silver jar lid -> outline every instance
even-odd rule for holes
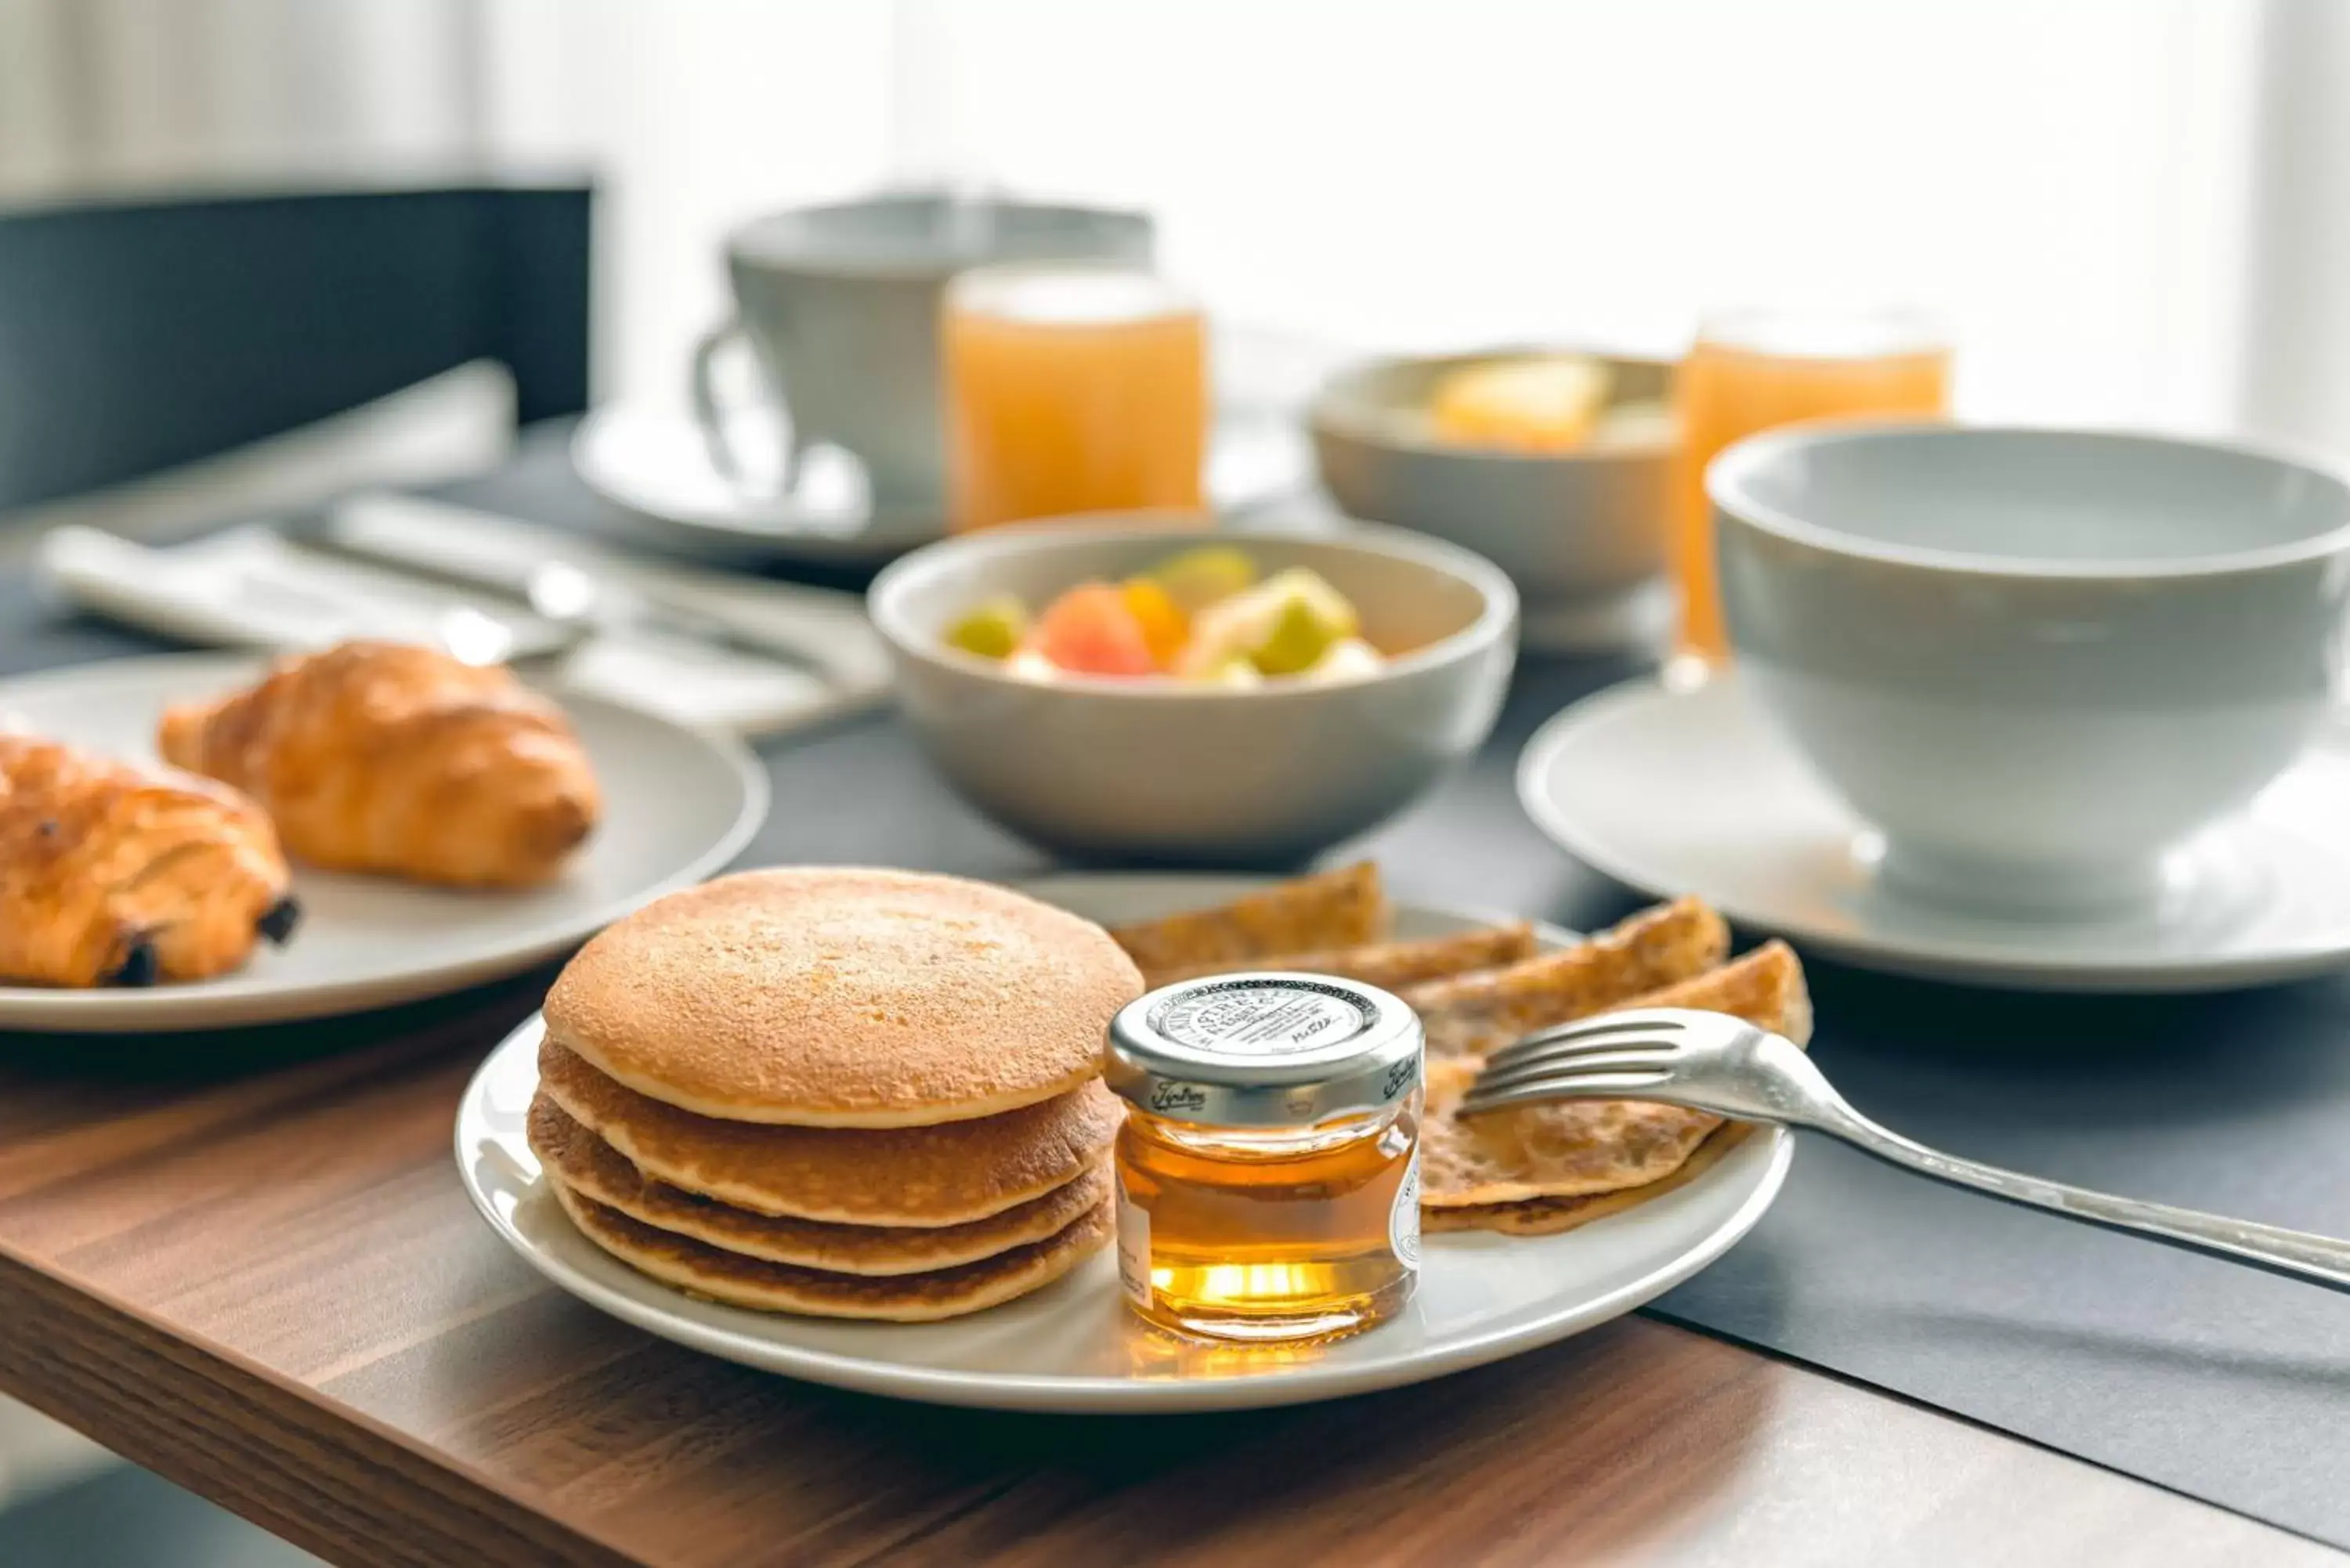
[[[1375,987],[1329,976],[1278,971],[1245,971],[1177,982],[1147,994],[1121,1010],[1109,1025],[1105,1077],[1110,1088],[1134,1104],[1163,1117],[1199,1125],[1244,1127],[1307,1126],[1344,1115],[1378,1111],[1407,1097],[1421,1080],[1422,1031],[1416,1014],[1400,999]]]

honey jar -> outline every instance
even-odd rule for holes
[[[1123,1009],[1109,1025],[1106,1080],[1131,1106],[1117,1147],[1118,1260],[1122,1284],[1132,1308],[1160,1327],[1215,1340],[1278,1341],[1348,1334],[1385,1321],[1410,1298],[1419,1256],[1418,1148],[1423,1041],[1418,1018],[1400,1000],[1374,987],[1325,976],[1266,971],[1183,981],[1152,992]]]

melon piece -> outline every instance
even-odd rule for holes
[[[998,595],[983,601],[949,628],[943,639],[949,646],[991,659],[1004,659],[1014,652],[1028,631],[1029,618],[1024,605],[1014,596]]]
[[[1052,682],[1059,677],[1060,671],[1048,659],[1032,648],[1021,648],[1003,660],[1003,672],[1017,679],[1041,684]]]
[[[1580,355],[1551,355],[1487,360],[1450,372],[1436,387],[1429,408],[1437,434],[1443,440],[1463,445],[1529,452],[1553,452],[1575,450],[1589,440],[1607,400],[1611,378],[1604,363]]]
[[[1161,585],[1147,577],[1136,577],[1121,585],[1120,594],[1140,629],[1156,666],[1161,670],[1172,670],[1190,636],[1189,618]]]
[[[1232,545],[1202,545],[1161,561],[1149,575],[1187,617],[1195,616],[1208,606],[1246,589],[1256,583],[1258,573],[1255,562],[1245,551]]]
[[[1360,638],[1349,637],[1333,643],[1304,674],[1307,680],[1318,683],[1336,683],[1364,679],[1378,674],[1386,665],[1384,656],[1372,645]]]
[[[1360,622],[1353,606],[1337,590],[1310,569],[1294,566],[1249,589],[1212,605],[1194,618],[1192,639],[1183,659],[1186,672],[1209,671],[1235,656],[1247,658],[1263,675],[1294,675],[1311,669],[1335,643],[1357,635]]]
[[[1253,662],[1243,656],[1234,656],[1215,666],[1191,677],[1196,684],[1246,690],[1263,686],[1264,678]]]
[[[1156,673],[1158,667],[1142,628],[1116,585],[1093,581],[1066,590],[1039,616],[1025,644],[1063,671],[1102,676],[1137,676]]]

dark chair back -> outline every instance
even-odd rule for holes
[[[497,359],[513,372],[522,421],[583,411],[587,404],[590,190],[584,184],[202,197],[151,202],[97,201],[0,211],[0,511],[76,493],[208,456],[341,412],[474,359]]]

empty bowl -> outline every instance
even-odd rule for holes
[[[1544,352],[1528,349],[1375,361],[1339,373],[1319,393],[1308,416],[1323,483],[1340,508],[1353,517],[1406,527],[1467,547],[1501,566],[1523,596],[1524,639],[1530,648],[1565,651],[1607,645],[1661,631],[1671,608],[1663,584],[1675,441],[1668,425],[1640,440],[1589,444],[1571,451],[1530,452],[1462,444],[1440,436],[1428,410],[1443,379],[1468,367]],[[1661,360],[1593,354],[1611,373],[1610,404],[1654,403],[1670,397],[1672,365]]]
[[[1373,827],[1409,804],[1479,746],[1492,727],[1513,669],[1517,596],[1495,566],[1459,548],[1392,529],[1366,528],[1339,538],[1233,536],[1266,573],[1300,566],[1320,574],[1355,604],[1367,639],[1393,654],[1377,672],[1327,684],[1291,679],[1246,689],[1062,673],[1039,682],[945,644],[944,630],[981,600],[1008,592],[1035,607],[1083,580],[1124,578],[1203,541],[1201,530],[1112,520],[1077,520],[979,532],[929,545],[891,565],[871,586],[869,612],[892,653],[901,709],[928,754],[961,793],[993,819],[1035,843],[1071,857],[1242,865],[1294,862]]]
[[[1852,423],[1793,427],[1734,444],[1710,466],[1725,608],[1741,676],[1825,781],[1883,832],[1886,877],[1945,901],[2047,913],[2148,903],[2178,880],[2165,856],[2241,808],[2296,757],[2333,710],[2350,577],[2350,484],[2324,463],[2254,446],[2095,431]]]

